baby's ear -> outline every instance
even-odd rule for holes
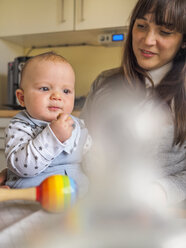
[[[21,89],[17,89],[16,92],[16,96],[19,103],[23,108],[25,106],[24,101],[24,91]]]

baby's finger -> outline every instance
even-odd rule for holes
[[[57,116],[57,120],[59,120],[59,119],[63,121],[66,121],[68,119],[69,115],[67,114],[61,113]]]
[[[63,114],[61,113],[59,113],[57,117],[57,120],[60,119]]]
[[[67,121],[69,125],[70,126],[74,127],[74,125],[75,125],[73,120],[69,115],[69,119],[68,117]]]
[[[75,125],[74,122],[71,116],[67,114],[60,113],[57,118],[59,121],[59,119],[63,122],[67,122],[68,124],[68,126],[72,126],[74,129]]]

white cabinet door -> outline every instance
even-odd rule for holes
[[[60,31],[73,30],[74,26],[74,0],[0,0],[0,36],[8,36],[28,34],[33,34],[51,32],[56,32]]]
[[[129,25],[128,24],[128,19],[135,4],[136,4],[137,0],[76,0],[75,30],[95,29],[100,28],[120,27]]]

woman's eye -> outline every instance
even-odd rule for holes
[[[43,91],[48,91],[50,89],[47,87],[41,87],[40,90]]]
[[[139,29],[145,29],[145,25],[141,24],[138,23],[137,26]]]
[[[69,89],[65,89],[62,91],[66,94],[69,94],[70,92],[70,90]]]
[[[163,35],[168,36],[172,34],[172,32],[162,30],[159,32]]]

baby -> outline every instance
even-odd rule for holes
[[[85,126],[83,121],[71,115],[74,106],[75,90],[75,75],[72,67],[65,58],[52,52],[48,52],[31,58],[25,63],[21,76],[20,87],[16,92],[16,96],[21,106],[26,108],[14,117],[13,117],[5,131],[5,153],[7,160],[7,164],[8,168],[6,185],[12,188],[25,188],[39,185],[45,178],[51,175],[58,174],[67,175],[75,180],[78,186],[80,195],[84,195],[88,187],[88,180],[83,171],[81,165],[83,155],[89,150],[91,143],[91,139]]]

